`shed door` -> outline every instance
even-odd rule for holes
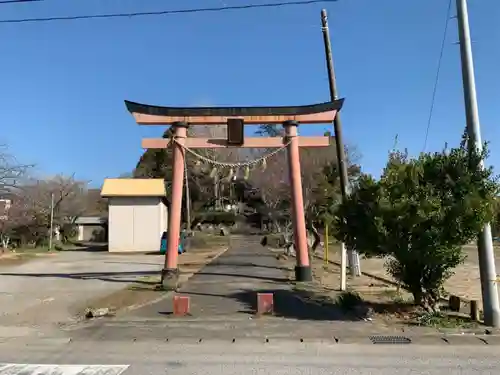
[[[133,250],[134,237],[133,212],[134,203],[131,198],[114,197],[110,203],[109,220],[110,225],[108,234],[109,236],[109,242],[113,247],[113,251],[129,251]]]
[[[160,225],[160,220],[158,205],[158,198],[146,198],[142,197],[135,200],[134,211],[134,248],[143,251],[159,251],[160,248],[161,234],[159,229]]]

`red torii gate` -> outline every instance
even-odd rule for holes
[[[168,289],[176,288],[178,277],[178,250],[181,221],[182,199],[183,189],[185,148],[214,148],[237,147],[260,148],[287,147],[290,183],[291,187],[294,236],[297,258],[297,264],[295,268],[296,281],[312,281],[312,274],[309,262],[307,238],[302,188],[299,147],[324,147],[329,145],[330,138],[325,136],[299,137],[297,130],[298,124],[314,124],[331,123],[343,104],[343,99],[333,101],[304,106],[254,107],[165,107],[148,105],[125,101],[126,107],[139,125],[171,125],[174,129],[174,139],[142,139],[142,147],[148,149],[165,149],[174,141],[171,203],[168,222],[168,244],[162,276],[162,285]],[[240,140],[235,142],[229,135],[233,131],[228,131],[228,139],[200,138],[187,138],[187,128],[191,125],[224,125],[228,124],[228,130],[236,129],[235,133],[239,134]],[[243,124],[281,124],[285,130],[285,137],[243,137]]]

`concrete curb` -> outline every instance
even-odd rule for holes
[[[426,346],[500,346],[500,337],[465,335],[459,336],[437,335],[400,335],[404,338],[410,339],[408,342],[381,342],[377,343],[371,340],[377,337],[389,337],[394,336],[385,334],[379,335],[374,334],[354,335],[343,334],[321,337],[276,335],[272,333],[268,335],[264,333],[260,334],[240,335],[229,336],[225,337],[221,336],[210,336],[200,333],[199,335],[195,334],[189,335],[169,335],[167,334],[163,337],[151,337],[131,336],[118,339],[106,339],[101,337],[98,341],[103,342],[157,343],[162,342],[170,345],[191,343],[199,345],[208,344],[215,342],[223,342],[234,345],[246,343],[252,343],[273,344],[284,342],[302,344],[312,343],[332,345],[378,345],[398,347],[411,345]],[[39,340],[31,338],[13,338],[2,342],[6,344],[14,342],[31,343],[35,345],[57,345],[78,344],[87,342],[92,343],[92,339],[86,338],[48,338]]]

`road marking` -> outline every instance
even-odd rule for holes
[[[96,374],[103,375],[118,375],[124,372],[130,365],[66,365],[44,364],[0,364],[0,375],[16,375],[20,374],[27,375],[92,375]]]

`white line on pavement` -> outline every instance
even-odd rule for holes
[[[102,375],[118,375],[125,371],[130,365],[67,365],[45,364],[12,364],[0,363],[0,375],[15,375],[19,374],[28,375],[91,375],[97,374]]]

